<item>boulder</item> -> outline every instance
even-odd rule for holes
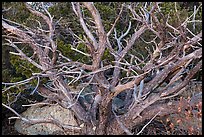
[[[64,124],[67,124],[77,126],[77,123],[71,111],[62,107],[58,105],[51,105],[47,106],[32,106],[22,113],[21,115],[26,118],[31,119],[41,119],[52,118],[56,119]],[[16,121],[14,126],[16,130],[20,133],[27,135],[52,135],[56,133],[67,134],[76,134],[74,133],[64,133],[64,131],[56,125],[49,123],[44,123],[36,124],[29,126],[23,121],[18,119]]]

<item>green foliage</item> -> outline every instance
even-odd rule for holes
[[[100,16],[101,16],[103,25],[104,25],[105,31],[109,31],[110,30],[112,25],[110,24],[113,24],[115,19],[117,16],[117,9],[115,9],[115,3],[114,6],[110,6],[105,3],[100,2],[96,2],[95,5],[98,10],[99,10]]]
[[[2,69],[2,81],[7,82],[9,82],[12,77],[13,77],[12,72],[12,70],[8,69]]]
[[[56,3],[47,10],[51,13],[50,14],[54,16],[54,21],[56,21],[60,19],[61,17],[60,23],[59,21],[60,27],[60,31],[57,33],[63,34],[63,32],[65,32],[64,35],[68,35],[67,34],[66,30],[68,27],[72,29],[72,31],[78,35],[80,34],[84,34],[84,33],[81,28],[81,26],[79,22],[78,18],[75,14],[72,9],[71,4],[70,2],[58,2]]]
[[[71,47],[73,46],[70,44],[65,44],[64,41],[57,39],[57,43],[59,51],[61,51],[63,55],[69,58],[74,61],[78,61],[80,62],[89,64],[91,59],[88,57],[84,55],[73,50],[72,49]],[[76,48],[81,51],[85,53],[89,52],[88,51],[87,47],[85,47],[87,46],[81,43],[80,43],[74,48]]]
[[[85,53],[90,53],[85,44],[80,43],[76,45],[71,45],[73,42],[73,38],[68,32],[68,28],[71,28],[73,32],[77,35],[82,39],[85,34],[79,22],[78,17],[74,13],[70,2],[66,2],[60,3],[58,2],[48,9],[50,13],[54,16],[54,23],[62,17],[59,23],[59,28],[56,27],[55,38],[54,38],[58,46],[58,50],[62,52],[63,55],[73,60],[89,64],[92,62],[91,58],[84,55],[73,50],[71,47],[75,48]],[[40,70],[27,61],[21,59],[20,57],[8,54],[8,51],[13,51],[7,46],[2,46],[3,53],[2,56],[3,68],[2,72],[3,76],[3,81],[16,82],[30,77],[35,72],[40,72]],[[157,13],[158,18],[163,24],[165,27],[165,21],[169,15],[168,23],[176,28],[182,22],[189,16],[193,14],[193,8],[194,4],[190,3],[180,2],[176,4],[177,8],[177,13],[176,11],[174,2],[164,2],[158,5],[161,7],[161,13]],[[41,24],[42,22],[43,29],[47,27],[46,23],[44,22],[42,18],[33,15],[27,10],[22,2],[2,2],[2,8],[7,10],[10,6],[11,9],[2,13],[3,17],[23,24],[35,29],[38,24],[35,20],[40,20]],[[96,2],[94,4],[98,10],[100,14],[106,33],[111,29],[112,25],[119,14],[122,3],[118,2],[117,3],[111,2]],[[128,9],[124,6],[123,12],[119,20],[116,25],[117,33],[120,37],[121,32],[126,32],[130,19],[132,23],[132,27],[129,34],[132,34],[138,22],[131,19],[131,14]],[[135,43],[133,47],[125,57],[128,61],[130,57],[129,54],[137,55],[141,59],[143,58],[138,53],[142,54],[146,58],[149,54],[145,48],[148,47],[150,48],[155,45],[149,45],[145,43],[139,38]],[[110,64],[114,59],[113,55],[110,53],[109,49],[105,49],[104,54],[102,58],[104,65]],[[188,26],[193,33],[197,33],[201,31],[202,25],[201,23],[196,23],[196,27],[194,31],[192,22]],[[146,31],[141,37],[146,41],[151,40],[155,36],[152,32]],[[202,8],[201,6],[196,16],[196,20],[202,20]],[[87,17],[91,17],[90,12],[85,8],[83,8],[83,15]],[[23,51],[29,56],[33,55],[30,48],[25,48]],[[144,3],[139,3],[137,8],[134,10],[138,13],[140,8],[139,7],[144,5]],[[86,17],[85,22],[91,25],[95,25]],[[110,38],[110,42],[114,45],[115,41],[113,38]],[[41,80],[42,83],[46,83],[47,77]],[[33,80],[32,85],[36,85],[37,80]],[[149,11],[151,6],[147,6],[147,10]],[[180,15],[180,22],[176,14]],[[8,60],[11,60],[9,65]],[[126,45],[125,43],[122,45]],[[125,75],[125,73],[121,75]]]
[[[2,14],[3,18],[9,19],[9,20],[24,24],[26,24],[25,23],[27,19],[30,15],[30,14],[26,8],[24,4],[25,3],[19,2],[3,2],[2,5],[2,7],[4,10],[9,9],[9,10],[3,12]],[[7,82],[11,81],[14,77],[20,77],[19,74],[15,74],[15,68],[11,65],[10,60],[10,56],[9,51],[13,51],[12,47],[6,46],[2,44],[2,63],[3,67],[2,65],[3,70],[2,77],[4,82],[7,81]],[[3,38],[3,40],[2,43],[4,43],[5,42]],[[15,76],[17,75],[18,75],[19,76]]]
[[[26,8],[23,2],[3,2],[2,5],[3,8],[6,9],[11,8],[8,11],[4,12],[3,13],[3,17],[10,20],[20,23],[24,23],[30,15],[30,14]]]
[[[25,60],[22,60],[19,56],[11,55],[11,59],[10,61],[14,68],[15,68],[17,75],[18,73],[21,74],[23,76],[25,76],[25,78],[28,78],[32,76],[32,73],[39,73],[40,71],[39,69],[29,62]]]
[[[180,3],[174,2],[165,2],[160,5],[161,7],[161,12],[164,16],[167,19],[169,15],[168,23],[173,26],[176,27],[177,27],[181,24],[180,23],[185,21],[188,15],[188,13],[186,9],[181,9],[180,5],[178,4]],[[178,13],[179,19],[177,16]],[[166,19],[165,21],[162,23],[165,23]]]
[[[6,69],[2,71],[3,73],[3,78],[4,80],[12,83],[21,81],[26,79],[32,76],[32,73],[39,73],[40,71],[39,69],[27,61],[26,60],[22,60],[19,56],[11,55],[10,57],[10,61],[11,65],[14,70]],[[31,81],[27,86],[23,85],[18,85],[20,86],[10,88],[8,92],[6,92],[3,94],[2,95],[2,102],[6,103],[8,101],[7,98],[8,95],[6,94],[9,92],[9,94],[18,94],[20,92],[22,92],[28,88],[26,87],[33,87],[37,85],[37,80],[35,79]],[[12,95],[9,101],[12,101],[16,98]],[[8,73],[12,71],[14,71],[13,75],[10,73]],[[45,83],[45,82],[44,78],[41,83]],[[3,86],[2,88],[4,88]]]
[[[165,15],[172,14],[174,11],[175,13],[175,3],[173,2],[165,2],[161,4],[160,3],[161,8],[161,12]],[[180,8],[177,3],[177,9],[180,10]]]
[[[9,51],[13,51],[13,49],[11,47],[2,45],[3,52],[2,57],[3,67],[3,71],[2,75],[4,83],[5,82],[16,82],[22,80],[31,76],[31,69],[34,73],[36,68],[31,64],[25,61],[20,59],[21,58],[10,54],[9,55]],[[12,21],[14,21],[21,24],[21,23],[25,25],[30,21],[26,20],[31,16],[32,16],[28,10],[26,8],[24,3],[20,2],[3,2],[2,5],[3,9],[9,9],[9,10],[2,13],[3,17]],[[30,49],[26,48],[24,50],[27,55],[30,55]],[[30,26],[34,25],[31,22]],[[4,44],[4,39],[3,42]]]
[[[104,60],[104,65],[114,64],[113,63],[112,61],[114,61],[114,57],[111,53],[110,55],[110,50],[109,49],[105,49],[104,53],[102,57],[103,62]]]

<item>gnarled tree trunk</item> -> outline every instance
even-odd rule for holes
[[[44,87],[39,87],[39,93],[51,101],[57,103],[64,108],[69,109],[73,112],[79,127],[71,130],[80,130],[80,134],[134,134],[130,131],[135,126],[155,116],[162,116],[176,112],[178,105],[178,101],[168,102],[163,101],[182,93],[183,89],[202,66],[202,47],[198,44],[202,39],[202,32],[195,34],[189,38],[184,32],[188,30],[187,25],[187,21],[181,22],[179,27],[175,28],[166,22],[162,22],[158,18],[157,14],[160,10],[159,3],[151,3],[149,13],[145,7],[140,7],[143,12],[135,12],[136,7],[129,5],[123,4],[119,14],[112,26],[110,30],[106,32],[99,12],[92,2],[82,2],[84,3],[72,2],[72,8],[78,19],[83,30],[86,35],[83,40],[79,38],[78,40],[86,45],[90,53],[83,53],[74,47],[71,49],[84,55],[92,58],[92,64],[87,64],[77,61],[73,61],[65,57],[57,50],[58,46],[53,36],[55,34],[53,18],[48,11],[44,8],[46,14],[35,10],[25,3],[27,9],[34,15],[42,18],[48,27],[47,34],[43,30],[36,27],[36,30],[28,28],[21,24],[21,27],[2,17],[2,28],[8,36],[4,36],[8,46],[14,47],[17,52],[10,52],[10,53],[21,57],[40,69],[42,73],[34,73],[30,80],[35,78],[39,80],[43,77],[48,77],[52,84],[48,89]],[[135,44],[148,30],[157,38],[151,39],[151,43],[155,44],[156,48],[149,52],[149,57],[142,61],[137,55],[129,54]],[[131,28],[131,20],[127,31],[118,38],[115,30],[115,39],[117,42],[115,49],[114,46],[111,33],[112,33],[123,11],[123,8],[127,8],[132,16],[134,21],[139,24],[136,28]],[[19,43],[24,44],[31,47],[33,51],[37,56],[36,60],[32,59],[19,47]],[[28,119],[21,116],[13,109],[3,104],[3,105],[11,110],[22,120],[30,124],[48,122],[45,120]],[[104,66],[102,58],[106,49],[110,50],[110,54],[114,56],[114,61],[110,64]],[[89,85],[93,92],[90,103],[85,99],[80,99],[82,94]],[[87,26],[86,20],[82,11],[82,7],[88,10],[90,14],[92,22],[94,22],[94,26]],[[79,80],[81,83],[77,86],[82,85],[76,94],[70,85]],[[61,123],[57,123],[55,119],[51,119],[51,123],[60,125],[63,130],[70,129]],[[35,40],[39,38],[46,40],[42,46]],[[167,36],[168,31],[175,32],[175,37]],[[22,81],[18,83],[2,83],[9,85],[13,84],[17,85],[26,81]],[[111,70],[111,78],[106,76],[106,72]],[[72,81],[68,83],[64,80],[72,77]],[[147,14],[151,17],[151,21],[147,19]],[[135,29],[134,33],[129,31]],[[129,38],[124,37],[129,34]],[[126,76],[122,75],[124,72]]]

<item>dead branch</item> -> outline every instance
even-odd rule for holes
[[[140,134],[149,123],[157,116],[163,116],[168,114],[175,113],[178,106],[178,102],[174,100],[171,104],[162,101],[178,95],[182,93],[184,88],[197,72],[201,69],[202,65],[201,56],[202,58],[202,32],[195,34],[188,27],[188,23],[195,22],[195,15],[200,7],[194,9],[194,13],[183,22],[182,22],[175,2],[176,17],[179,20],[177,29],[169,24],[170,16],[166,19],[162,13],[160,3],[144,3],[140,7],[130,4],[128,5],[122,4],[121,8],[112,25],[110,30],[106,33],[101,15],[93,2],[71,3],[73,12],[75,13],[85,34],[82,38],[72,31],[72,27],[67,29],[74,39],[71,50],[90,58],[92,63],[83,63],[79,60],[75,61],[64,55],[60,51],[54,37],[55,30],[53,17],[49,11],[45,8],[43,2],[41,5],[45,12],[45,14],[32,8],[27,4],[25,4],[30,13],[43,19],[42,21],[35,20],[38,24],[35,29],[26,26],[4,18],[2,16],[2,30],[6,33],[2,36],[9,43],[3,44],[15,48],[15,52],[9,52],[14,55],[19,56],[41,70],[41,72],[33,72],[32,77],[15,83],[3,82],[3,93],[16,86],[28,83],[35,78],[37,78],[37,83],[31,95],[38,89],[38,93],[47,99],[48,102],[55,102],[64,108],[72,110],[76,118],[77,122],[83,126],[77,127],[61,123],[54,118],[46,119],[25,119],[13,109],[3,103],[2,105],[10,110],[18,116],[13,118],[21,119],[31,125],[41,123],[51,123],[56,125],[61,128],[79,131],[85,134],[121,134],[124,132],[129,135],[133,134],[130,130],[136,125],[141,123],[148,119],[152,119],[136,134]],[[133,20],[127,20],[127,30],[119,36],[116,30],[116,26],[120,19],[125,7],[128,8]],[[123,101],[121,107],[126,110],[118,116],[114,111],[115,107],[114,100],[117,98]],[[33,56],[29,57],[20,47],[25,44],[32,48],[33,52]],[[88,50],[88,53],[76,48],[78,43],[83,43]],[[39,80],[44,77],[49,78],[49,82],[42,87]],[[104,53],[106,49],[115,58],[111,59],[108,57],[104,60]],[[147,40],[142,37],[148,30],[149,35]],[[148,46],[135,48],[140,42]],[[91,95],[91,101],[84,100],[86,95]],[[148,53],[142,53],[136,49],[143,48]],[[84,7],[91,17],[87,17],[84,13]],[[49,28],[44,31],[43,20]],[[83,95],[83,101],[79,100]],[[193,21],[189,21],[192,16]],[[90,26],[90,22],[95,25]],[[187,31],[191,36],[187,36]],[[37,55],[37,59],[32,57]],[[87,92],[88,87],[91,91]],[[30,104],[30,106],[39,104]],[[130,31],[135,28],[134,32]],[[114,35],[110,35],[114,31]]]

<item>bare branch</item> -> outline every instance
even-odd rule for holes
[[[22,116],[15,111],[15,110],[8,106],[3,103],[2,102],[2,106],[3,106],[7,108],[12,111],[12,112],[18,116],[18,118],[22,119]]]
[[[93,2],[85,2],[79,3],[72,2],[70,5],[80,24],[85,35],[80,36],[71,28],[64,30],[71,35],[71,50],[89,58],[88,64],[84,63],[84,58],[78,60],[62,53],[69,54],[56,48],[59,43],[55,43],[55,39],[59,36],[54,37],[55,26],[60,20],[53,24],[54,17],[42,2],[40,6],[45,13],[37,11],[27,4],[25,4],[30,13],[41,18],[43,22],[33,19],[37,25],[30,28],[25,25],[11,21],[2,17],[2,30],[5,32],[3,36],[7,47],[10,46],[15,50],[6,52],[20,57],[20,59],[25,60],[42,71],[35,74],[31,68],[32,76],[25,80],[13,83],[2,82],[2,94],[10,89],[23,84],[27,84],[36,78],[37,82],[31,94],[34,94],[38,90],[38,94],[46,98],[44,102],[33,103],[23,106],[36,106],[40,104],[47,105],[54,105],[48,102],[54,102],[66,109],[70,109],[74,115],[77,122],[80,126],[67,125],[53,118],[43,119],[26,119],[19,115],[15,110],[4,104],[2,105],[17,115],[9,119],[21,119],[29,126],[34,124],[43,123],[51,123],[56,125],[64,130],[74,130],[83,134],[120,134],[125,133],[129,135],[134,135],[131,131],[135,125],[142,123],[149,118],[150,120],[136,135],[141,134],[144,130],[157,115],[162,116],[168,114],[175,113],[179,103],[175,100],[169,103],[162,100],[174,97],[182,93],[184,88],[193,77],[202,68],[202,32],[196,33],[192,31],[196,27],[195,22],[203,22],[196,18],[201,6],[194,7],[192,14],[183,21],[179,13],[178,4],[173,5],[176,12],[177,24],[168,24],[172,17],[160,11],[164,6],[156,2],[128,3],[128,6],[124,3],[118,8],[119,12],[115,17],[113,24],[109,24],[110,29],[106,34],[103,22],[108,18],[101,19],[101,15]],[[129,22],[123,32],[115,29],[121,18],[123,22]],[[32,55],[27,55],[21,46],[28,46],[32,48]],[[115,107],[113,100],[117,98],[122,100],[122,106]],[[77,45],[82,43],[88,51],[80,50]],[[40,78],[50,79],[41,87]],[[14,102],[9,102],[11,97],[9,92],[7,95],[9,105]],[[19,98],[20,94],[11,94],[16,96],[15,101]],[[121,17],[126,7],[125,13],[128,17]],[[189,29],[189,23],[193,23],[193,28]],[[118,113],[121,109],[124,112],[116,114],[116,107]],[[131,32],[133,24],[135,31]],[[21,63],[19,67],[26,68]],[[47,29],[44,29],[45,25]],[[146,30],[148,31],[146,36]]]
[[[25,59],[38,68],[42,70],[44,70],[44,68],[33,60],[25,55],[14,43],[9,40],[6,40],[11,44],[8,46],[11,46],[15,48],[19,53],[21,57]]]
[[[137,39],[141,36],[140,35],[144,33],[146,29],[146,26],[142,26],[139,30],[134,33],[131,38],[128,42],[128,45],[121,51],[120,56],[120,60],[123,58],[133,45],[136,39]]]
[[[91,12],[92,16],[93,17],[96,24],[96,26],[98,30],[99,35],[99,39],[102,40],[105,34],[104,27],[103,27],[100,15],[98,11],[93,4],[94,3],[87,2],[82,3],[87,7],[90,12]]]
[[[115,29],[114,28],[115,34],[115,39],[117,40],[118,48],[119,46],[118,53],[120,53],[122,49],[121,45],[121,41],[129,32],[131,28],[131,22],[130,20],[129,25],[127,31],[118,38],[117,37],[117,33]]]
[[[115,96],[121,92],[127,89],[128,89],[132,88],[136,83],[138,85],[141,80],[144,79],[145,75],[150,71],[146,72],[138,76],[136,76],[134,80],[122,85],[118,85],[111,90],[114,94],[113,96]]]
[[[109,36],[112,32],[114,28],[120,17],[122,13],[124,6],[124,4],[122,4],[120,11],[114,23],[111,28],[107,34],[107,37],[109,37]]]
[[[78,9],[76,10],[78,15],[80,19],[80,24],[81,24],[83,29],[86,34],[90,39],[93,43],[94,49],[97,49],[98,45],[97,41],[96,40],[93,35],[87,27],[82,16],[81,9],[80,10],[80,5],[78,2],[75,8],[74,6],[76,5],[72,4],[73,9]]]
[[[138,135],[142,133],[143,131],[152,121],[161,111],[157,112],[159,113],[156,113],[154,117],[152,117],[152,119],[144,126],[143,127],[137,134]]]
[[[118,116],[116,114],[112,108],[113,115],[114,114],[117,121],[122,129],[124,130],[127,135],[133,135],[133,133],[130,133],[132,132],[128,130],[120,120]]]

